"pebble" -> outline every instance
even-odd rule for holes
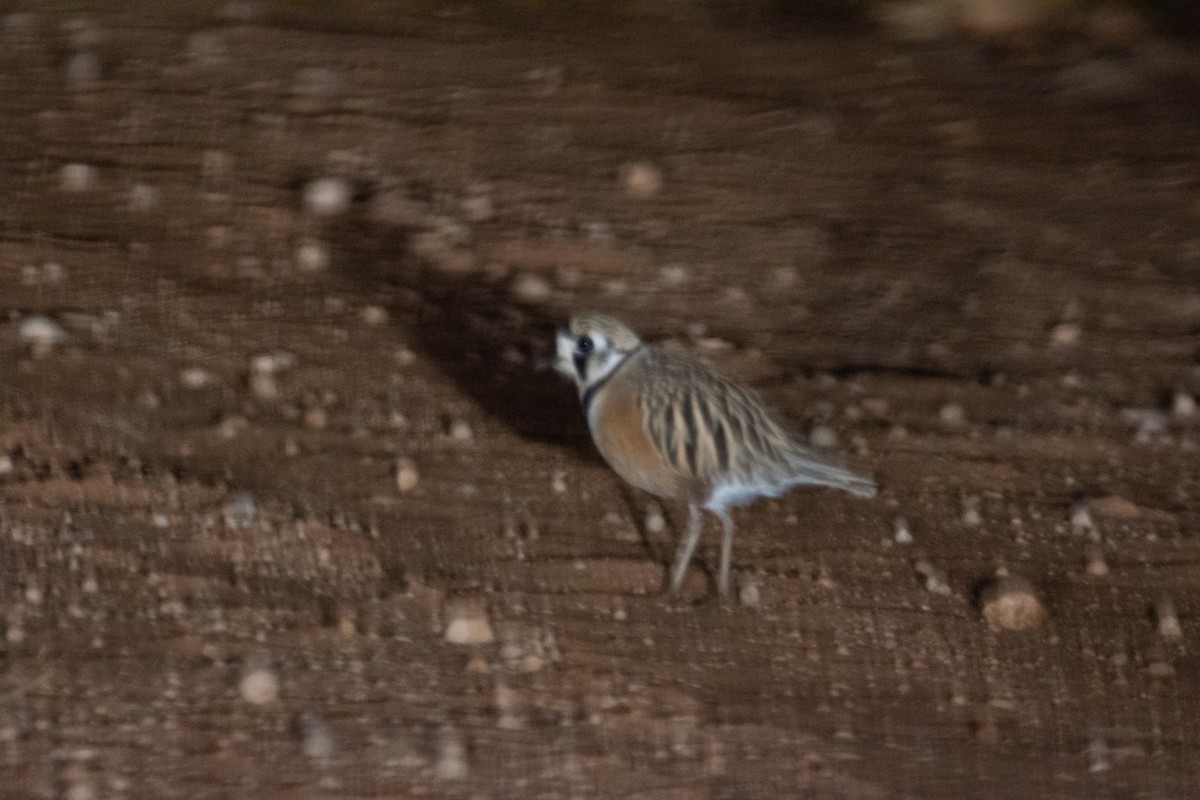
[[[1154,609],[1158,632],[1163,638],[1172,639],[1182,639],[1183,633],[1173,602],[1168,598],[1164,597],[1159,599],[1155,604]]]
[[[1197,398],[1186,392],[1175,392],[1172,402],[1172,415],[1179,420],[1189,420],[1196,416],[1197,412]]]
[[[239,691],[244,701],[257,705],[263,705],[271,703],[278,699],[280,689],[279,680],[275,673],[266,666],[255,666],[244,673],[239,684]]]
[[[1072,528],[1077,531],[1084,532],[1094,532],[1096,528],[1088,503],[1086,501],[1077,503],[1072,506],[1070,516],[1070,523]]]
[[[257,513],[257,508],[255,500],[252,494],[246,491],[235,491],[227,499],[224,510],[224,518],[226,526],[232,529],[245,529],[250,527],[254,524]]]
[[[1091,545],[1086,552],[1086,570],[1087,574],[1097,577],[1103,577],[1109,575],[1109,568],[1105,559],[1103,549],[1097,545]]]
[[[1064,322],[1054,326],[1051,331],[1050,342],[1053,347],[1061,348],[1072,347],[1078,344],[1082,336],[1082,328],[1080,324],[1076,322]]]
[[[457,442],[467,442],[473,440],[473,431],[469,423],[461,419],[456,419],[449,424],[448,434],[451,439]]]
[[[281,394],[275,372],[252,369],[249,375],[248,383],[252,395],[257,399],[268,402],[277,400]]]
[[[299,716],[298,725],[301,737],[301,748],[304,755],[310,759],[319,760],[329,759],[334,755],[335,745],[332,733],[328,725],[320,715],[312,712],[304,712]]]
[[[305,239],[297,244],[294,255],[294,263],[297,270],[302,273],[309,274],[321,272],[327,269],[331,260],[330,250],[323,242],[312,239]]]
[[[469,772],[467,757],[467,750],[460,734],[451,728],[444,728],[441,733],[438,740],[438,753],[435,765],[435,774],[438,779],[445,781],[455,781],[467,779]]]
[[[751,578],[747,577],[739,580],[738,593],[739,602],[743,607],[752,608],[758,608],[761,604],[761,592],[757,582]]]
[[[1002,570],[984,586],[979,597],[982,614],[989,624],[996,629],[1019,631],[1036,628],[1044,622],[1048,615],[1031,582],[1024,578],[1008,574]]]
[[[650,501],[646,509],[644,524],[644,528],[647,533],[654,534],[658,534],[665,530],[666,526],[666,522],[663,510],[657,502]]]
[[[418,485],[420,478],[419,473],[415,464],[412,460],[406,457],[400,457],[395,461],[393,470],[397,488],[400,492],[405,493],[412,491]]]
[[[490,644],[495,638],[484,601],[476,598],[459,597],[446,600],[443,612],[445,623],[444,638],[448,643],[460,645],[479,645]]]
[[[95,188],[98,178],[98,170],[90,164],[75,162],[64,164],[60,171],[60,187],[64,192],[73,193],[81,193],[89,191]]]
[[[27,345],[35,355],[42,355],[65,342],[67,335],[65,329],[56,322],[48,317],[40,315],[30,315],[21,319],[18,325],[18,335],[21,341]]]
[[[340,215],[348,211],[352,198],[352,189],[349,182],[343,178],[333,177],[325,177],[312,180],[305,187],[303,193],[303,205],[308,212],[319,217],[330,217]]]
[[[462,202],[462,210],[466,219],[473,223],[480,223],[485,222],[493,218],[495,214],[495,210],[490,188],[482,184],[476,184],[471,186]]]
[[[978,506],[978,500],[974,498],[968,498],[964,503],[961,518],[962,523],[970,527],[977,527],[981,526],[983,521],[981,513]]]
[[[329,416],[325,408],[317,406],[305,409],[302,419],[304,426],[312,430],[323,430],[328,426]]]
[[[819,424],[814,426],[810,432],[809,440],[812,446],[821,449],[832,449],[838,446],[838,436],[835,430],[831,426],[823,424]]]
[[[1097,773],[1107,771],[1110,767],[1107,744],[1103,738],[1099,737],[1095,737],[1089,741],[1087,748],[1088,764],[1088,771],[1091,773]]]
[[[214,381],[214,377],[210,371],[202,367],[197,366],[185,368],[180,372],[180,382],[183,387],[192,390],[198,390],[210,386]]]
[[[922,559],[917,561],[913,566],[915,572],[921,579],[923,587],[931,593],[943,596],[950,596],[952,592],[950,584],[942,571],[934,566],[927,560]]]
[[[390,315],[385,307],[378,305],[370,305],[364,307],[360,313],[360,320],[366,325],[373,327],[377,327],[385,325],[389,320]]]
[[[961,427],[966,424],[966,414],[964,408],[958,403],[951,402],[943,405],[939,411],[939,420],[944,424],[950,427]]]
[[[653,164],[643,161],[626,163],[620,168],[619,178],[621,185],[629,196],[638,199],[647,199],[659,193],[663,185],[663,177],[661,171]]]
[[[901,517],[895,520],[893,524],[894,541],[899,544],[911,544],[914,540],[908,522],[905,518]]]
[[[67,61],[65,71],[65,78],[69,89],[76,90],[84,90],[92,88],[99,80],[101,76],[101,68],[99,59],[93,52],[84,51],[73,54]]]
[[[514,279],[510,291],[515,298],[521,301],[529,303],[542,303],[550,297],[552,290],[549,282],[542,276],[526,272],[519,275]]]
[[[160,203],[159,193],[156,187],[140,182],[134,184],[128,191],[128,206],[130,210],[137,212],[145,212],[150,211],[158,207]]]
[[[494,688],[493,704],[497,713],[497,727],[506,730],[519,730],[526,727],[526,721],[524,717],[521,698],[518,692],[499,680]]]

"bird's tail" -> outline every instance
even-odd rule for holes
[[[877,494],[877,486],[874,480],[844,467],[816,457],[811,454],[803,454],[792,458],[790,465],[794,484],[819,485],[848,491],[859,496],[870,498]]]

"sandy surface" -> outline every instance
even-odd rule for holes
[[[908,48],[856,29],[779,35],[656,17],[577,27],[487,23],[468,16],[318,24],[265,14],[246,23],[126,13],[116,17],[6,16],[0,36],[0,674],[0,765],[6,798],[452,797],[457,798],[1181,798],[1200,794],[1200,413],[1200,188],[1195,89],[1136,69],[1137,97],[1071,83],[1088,54],[999,55],[956,43]],[[699,350],[753,384],[802,432],[831,437],[883,486],[876,501],[804,490],[739,512],[734,561],[741,602],[711,600],[712,527],[681,604],[659,597],[682,510],[666,506],[666,528],[655,532],[649,499],[628,489],[595,456],[570,386],[531,368],[566,315],[593,306],[619,312],[646,334]],[[994,630],[981,614],[980,590],[999,567],[1028,580],[1048,617],[1029,631]]]

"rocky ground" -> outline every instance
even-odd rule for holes
[[[861,27],[777,32],[669,16],[541,23],[458,14],[333,19],[230,3],[219,16],[126,9],[111,16],[13,12],[0,25],[0,765],[6,798],[454,797],[459,798],[1178,798],[1200,795],[1200,163],[1196,71],[1185,46],[1156,39],[999,50],[951,38],[913,45]],[[751,382],[802,432],[879,477],[878,500],[805,490],[737,512],[736,598],[712,600],[713,530],[678,604],[659,597],[682,512],[627,489],[595,456],[570,386],[533,368],[570,312],[595,306],[618,312],[648,335],[700,352]]]

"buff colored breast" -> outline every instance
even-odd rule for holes
[[[645,426],[638,396],[626,375],[617,375],[595,396],[589,415],[589,426],[596,446],[608,464],[626,481],[639,488],[659,496],[675,498],[687,497],[688,481],[686,477],[671,467],[655,446]]]

